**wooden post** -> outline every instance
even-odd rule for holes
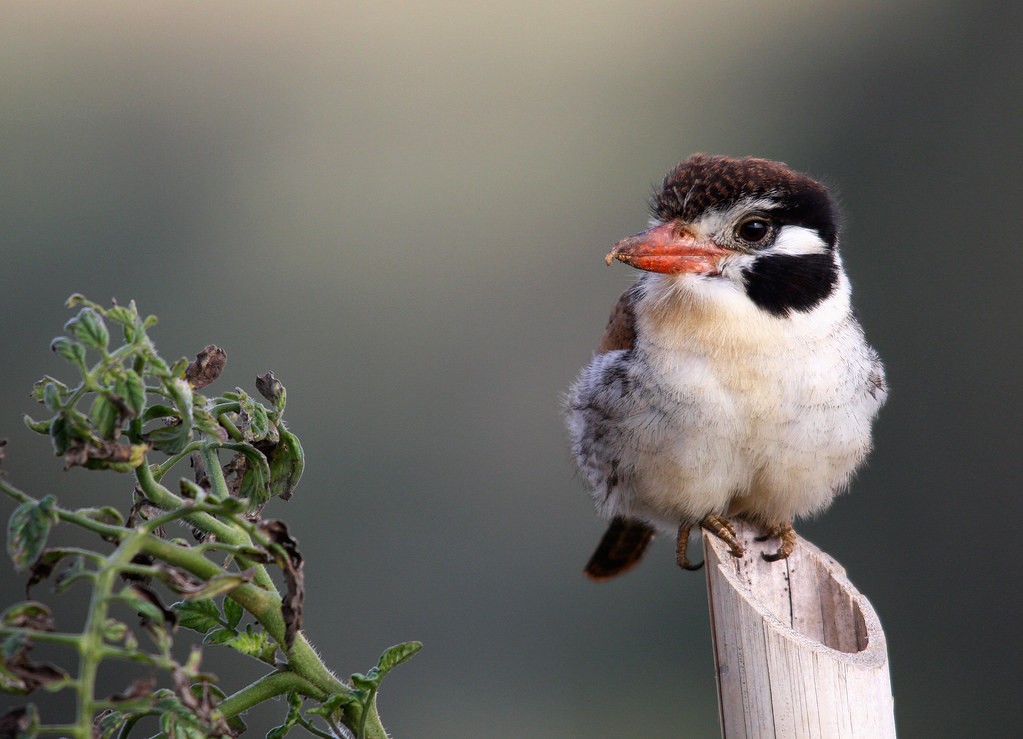
[[[767,563],[760,555],[777,550],[778,539],[756,542],[759,531],[748,523],[736,521],[736,531],[747,553],[740,560],[731,556],[726,545],[713,535],[703,536],[722,732],[726,739],[798,738],[883,739],[896,736],[886,640],[872,605],[850,584],[841,565],[801,537],[788,560]]]

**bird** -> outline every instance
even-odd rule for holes
[[[685,551],[694,526],[722,539],[736,558],[745,554],[731,521],[740,516],[779,541],[778,549],[762,555],[771,562],[789,557],[796,544],[793,520],[822,512],[844,491],[872,448],[872,425],[889,392],[883,365],[851,309],[850,284],[839,250],[839,214],[835,200],[824,184],[779,162],[757,158],[695,154],[670,170],[651,198],[649,229],[616,243],[605,259],[608,265],[619,261],[642,272],[616,302],[596,351],[563,398],[571,454],[600,514],[611,523],[583,572],[599,582],[635,567],[659,531],[675,536],[677,565],[697,570]]]

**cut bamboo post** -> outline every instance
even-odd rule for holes
[[[714,535],[703,536],[722,732],[726,739],[801,738],[842,739],[884,739],[896,736],[886,640],[872,605],[850,583],[841,564],[800,537],[789,559],[767,563],[760,554],[776,551],[779,540],[755,541],[759,529],[743,521],[735,521],[736,531],[747,553],[741,559],[730,556],[727,546]]]

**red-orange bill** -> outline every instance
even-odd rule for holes
[[[669,274],[689,273],[694,274],[713,274],[719,272],[719,259],[731,253],[709,241],[700,241],[688,233],[680,232],[674,224],[666,223],[618,242],[604,260],[609,266],[614,259],[633,267],[647,271]]]

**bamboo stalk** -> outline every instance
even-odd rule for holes
[[[778,539],[756,542],[759,531],[747,522],[736,521],[736,531],[747,552],[741,559],[730,556],[727,546],[715,536],[703,536],[722,732],[726,739],[796,738],[885,739],[896,735],[886,642],[881,625],[871,605],[850,583],[841,564],[800,537],[789,559],[768,563],[760,555],[777,549]]]

